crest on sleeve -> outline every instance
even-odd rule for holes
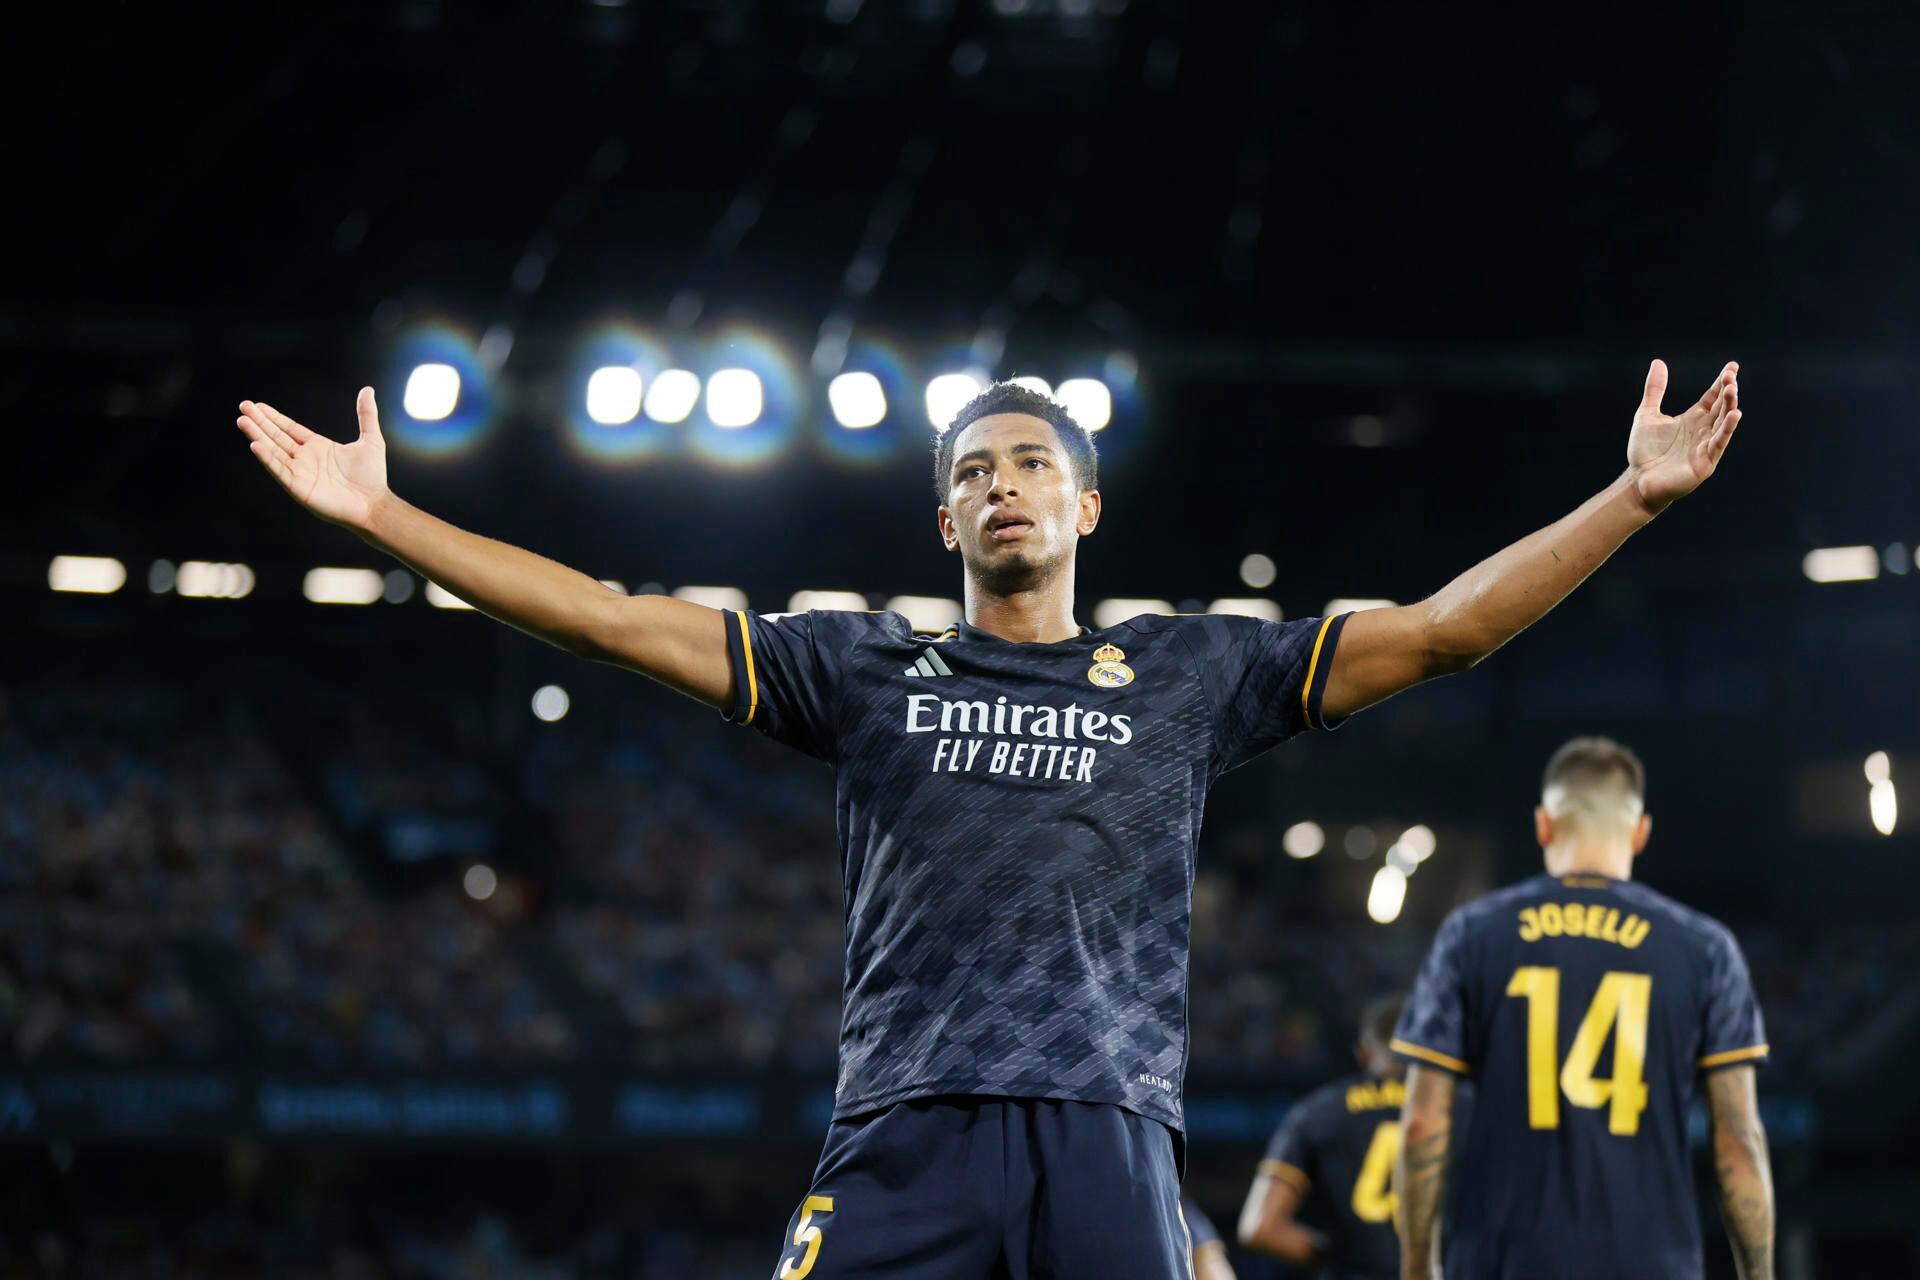
[[[1135,679],[1135,672],[1124,663],[1125,652],[1110,643],[1101,645],[1094,653],[1095,664],[1087,671],[1088,680],[1097,687],[1116,688],[1130,684]]]

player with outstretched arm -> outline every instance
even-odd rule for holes
[[[1013,384],[995,384],[970,403],[935,444],[936,522],[964,569],[965,620],[943,635],[917,635],[899,614],[816,611],[772,619],[659,596],[629,597],[545,558],[448,525],[393,494],[372,390],[360,392],[358,439],[342,445],[263,403],[243,401],[238,422],[256,459],[297,499],[491,616],[580,656],[637,670],[834,767],[848,929],[836,1109],[814,1180],[789,1224],[777,1274],[783,1280],[910,1275],[926,1280],[982,1280],[991,1275],[1186,1277],[1190,1255],[1179,1213],[1190,896],[1203,802],[1218,776],[1302,730],[1325,727],[1423,680],[1469,668],[1544,615],[1631,535],[1713,474],[1741,417],[1733,364],[1676,417],[1660,411],[1667,370],[1654,361],[1628,438],[1626,470],[1570,514],[1483,561],[1419,604],[1277,624],[1233,616],[1141,617],[1092,633],[1075,622],[1075,551],[1103,517],[1092,437],[1055,402]]]

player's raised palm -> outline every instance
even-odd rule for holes
[[[1656,512],[1695,489],[1713,473],[1739,422],[1737,364],[1729,362],[1701,397],[1677,416],[1665,416],[1660,408],[1669,373],[1663,361],[1655,359],[1650,366],[1643,399],[1635,415],[1628,445],[1628,460],[1638,494],[1649,509]]]
[[[314,432],[267,404],[243,400],[236,424],[250,440],[250,450],[296,500],[320,517],[356,530],[367,526],[375,504],[388,494],[385,449],[372,387],[361,389],[356,406],[360,432],[355,442],[343,444]]]

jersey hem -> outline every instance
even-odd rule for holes
[[[1404,1040],[1395,1038],[1389,1042],[1389,1049],[1400,1056],[1413,1059],[1427,1065],[1436,1065],[1460,1076],[1471,1076],[1471,1069],[1466,1062],[1436,1050]]]
[[[1768,1057],[1770,1053],[1770,1045],[1763,1043],[1758,1045],[1724,1051],[1703,1056],[1697,1062],[1698,1069],[1708,1071],[1721,1067],[1751,1063],[1757,1064]]]
[[[1304,1196],[1312,1187],[1312,1179],[1302,1170],[1288,1162],[1274,1158],[1267,1158],[1262,1160],[1257,1168],[1257,1173],[1261,1175],[1276,1178],[1293,1186]]]
[[[859,1098],[837,1101],[831,1116],[833,1122],[852,1120],[899,1103],[926,1097],[983,1097],[1028,1099],[1040,1101],[1066,1101],[1115,1106],[1165,1126],[1184,1139],[1184,1118],[1180,1110],[1174,1109],[1168,1114],[1158,1114],[1127,1099],[1102,1096],[1064,1095],[1056,1087],[1038,1084],[1015,1084],[1003,1087],[985,1087],[976,1079],[918,1084]]]

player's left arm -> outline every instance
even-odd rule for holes
[[[1450,1146],[1453,1108],[1457,1082],[1454,1075],[1442,1069],[1414,1064],[1409,1067],[1402,1117],[1402,1146],[1395,1168],[1396,1226],[1401,1238],[1402,1280],[1426,1280],[1439,1274],[1437,1260],[1438,1225],[1444,1197]]]
[[[1235,1271],[1228,1256],[1224,1243],[1216,1239],[1196,1248],[1191,1255],[1195,1280],[1237,1280]]]
[[[1756,1070],[1751,1066],[1733,1066],[1711,1071],[1706,1078],[1713,1151],[1723,1217],[1733,1248],[1740,1280],[1773,1280],[1774,1204],[1767,1143],[1757,1101]]]
[[[1665,362],[1654,360],[1630,432],[1627,469],[1619,478],[1570,514],[1489,557],[1419,604],[1357,612],[1347,619],[1328,677],[1321,707],[1328,721],[1356,712],[1424,680],[1470,668],[1545,615],[1640,528],[1712,475],[1739,423],[1737,365],[1729,362],[1701,397],[1678,416],[1665,416],[1659,408],[1668,377]]]

